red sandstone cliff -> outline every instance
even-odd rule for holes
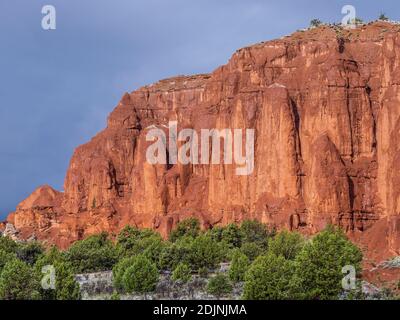
[[[364,246],[369,248],[380,247],[379,251],[389,254],[400,254],[400,126],[400,26],[382,22],[377,22],[351,30],[327,26],[296,33],[290,36],[240,49],[232,57],[228,63],[210,74],[167,79],[125,95],[109,117],[107,128],[86,144],[76,149],[65,179],[64,194],[47,186],[39,188],[8,217],[22,238],[36,237],[65,247],[73,241],[103,230],[116,232],[127,224],[153,228],[166,235],[175,223],[188,216],[197,216],[205,227],[254,218],[271,225],[312,233],[322,229],[328,222],[339,225]],[[146,128],[151,125],[162,127],[172,120],[178,121],[180,128],[255,128],[255,168],[250,176],[235,175],[235,165],[150,165],[146,160]]]

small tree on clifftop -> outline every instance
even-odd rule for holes
[[[381,13],[379,17],[379,20],[383,21],[387,21],[390,19],[383,13]]]
[[[318,27],[322,25],[322,21],[318,19],[312,19],[310,22],[310,27],[312,28],[314,28]]]

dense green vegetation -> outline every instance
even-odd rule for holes
[[[270,239],[268,245],[268,251],[278,256],[282,256],[288,260],[293,260],[298,254],[302,249],[305,243],[304,239],[300,233],[294,232],[289,232],[284,230],[276,235],[276,236]]]
[[[222,273],[218,273],[218,274],[210,279],[207,286],[207,292],[219,298],[226,295],[230,294],[232,290],[232,286],[230,282],[228,277],[224,274]]]
[[[18,259],[12,259],[5,264],[2,270],[0,277],[0,295],[1,299],[24,300],[35,300],[40,298],[39,291],[39,284],[32,276],[32,271],[29,265],[22,261]]]
[[[231,281],[235,282],[239,282],[244,280],[244,277],[247,270],[249,268],[250,262],[249,258],[242,252],[240,250],[236,250],[232,253],[231,258],[231,263],[229,271],[229,277]]]
[[[146,293],[151,292],[155,289],[159,276],[159,271],[154,263],[145,256],[143,255],[138,255],[133,259],[133,263],[128,267],[124,273],[122,280],[124,291],[130,293],[142,293],[146,295]]]
[[[116,248],[106,233],[91,236],[84,240],[75,242],[66,253],[66,258],[71,264],[77,273],[94,272],[112,269],[113,265],[118,261],[118,257]]]
[[[244,299],[259,300],[274,299],[272,300],[294,298],[291,294],[290,286],[293,273],[293,262],[284,258],[282,255],[277,256],[270,252],[265,255],[259,256],[249,268],[245,275]]]
[[[244,286],[243,299],[336,299],[343,293],[342,284],[343,277],[342,268],[347,265],[353,265],[359,277],[362,256],[360,250],[348,240],[340,230],[330,226],[317,235],[308,239],[298,233],[285,231],[279,233],[256,221],[244,221],[240,226],[233,224],[204,231],[200,229],[199,221],[192,219],[181,221],[172,232],[168,240],[164,240],[155,231],[128,226],[112,239],[105,233],[91,236],[84,240],[75,242],[67,251],[60,251],[55,247],[45,250],[38,242],[18,243],[6,237],[0,237],[0,299],[80,299],[79,287],[75,279],[75,274],[112,270],[115,290],[112,299],[119,299],[121,294],[128,293],[146,294],[155,290],[161,272],[170,272],[172,281],[183,284],[195,281],[198,276],[209,277],[206,291],[218,297],[231,294],[234,287],[240,283]],[[42,289],[45,266],[53,266],[55,273],[54,289]],[[221,262],[229,263],[227,272],[218,272]]]
[[[330,226],[309,241],[305,242],[301,235],[283,231],[274,238],[270,240],[267,254],[258,257],[245,274],[244,298],[249,299],[338,299],[343,290],[342,285],[343,274],[342,268],[349,265],[354,267],[358,276],[361,270],[360,265],[362,258],[361,251],[345,237],[344,233],[336,228]]]
[[[31,300],[44,299],[56,299],[63,300],[80,299],[79,285],[75,280],[75,275],[76,271],[69,261],[65,252],[61,252],[55,248],[50,248],[46,253],[42,246],[37,242],[21,243],[17,243],[6,237],[0,237],[0,299],[27,299]],[[54,279],[54,289],[48,290],[43,289],[41,284],[46,278],[46,273],[42,273],[42,268],[49,265],[53,266],[55,274]]]
[[[296,297],[303,299],[335,299],[342,290],[342,285],[341,281],[343,278],[342,268],[347,265],[353,266],[359,275],[361,271],[361,266],[362,254],[358,247],[357,247],[349,241],[341,230],[330,226],[326,229],[314,237],[310,242],[306,243],[302,250],[296,256],[294,262],[294,275],[292,280],[292,284]]]
[[[184,237],[190,237],[194,238],[198,236],[200,233],[200,225],[198,220],[194,218],[189,218],[179,223],[175,230],[173,230],[170,234],[169,239],[171,242],[175,242],[179,239],[183,238]]]
[[[179,263],[177,267],[175,269],[172,274],[172,279],[175,281],[180,281],[183,283],[187,283],[191,278],[191,272],[192,272],[190,268],[187,264],[183,263]]]

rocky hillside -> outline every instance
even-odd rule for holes
[[[373,256],[400,254],[400,108],[400,25],[383,22],[375,22],[350,30],[332,26],[325,26],[295,33],[283,38],[246,47],[235,52],[227,64],[206,75],[182,76],[164,80],[125,94],[108,119],[107,127],[88,143],[77,148],[71,160],[65,181],[64,192],[58,192],[47,186],[41,187],[19,205],[7,219],[16,229],[20,238],[34,237],[65,247],[73,241],[104,230],[116,232],[128,224],[156,229],[165,236],[177,222],[189,216],[194,216],[201,220],[204,228],[253,218],[273,226],[313,234],[331,223],[341,226]],[[170,121],[177,121],[179,128],[191,128],[197,131],[207,128],[250,128],[255,130],[255,164],[253,174],[241,176],[235,174],[236,166],[231,164],[150,165],[146,160],[146,134],[149,126],[164,127]]]

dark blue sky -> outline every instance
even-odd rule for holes
[[[167,77],[179,74],[206,73],[226,62],[235,50],[246,45],[282,36],[307,26],[313,17],[329,22],[342,21],[341,9],[346,3],[356,6],[358,16],[367,20],[374,19],[383,11],[392,19],[399,20],[400,6],[398,0],[386,1],[321,1],[212,0],[0,0],[0,219],[4,217],[38,186],[47,183],[61,191],[68,163],[75,147],[85,142],[105,126],[107,114],[113,110],[123,93]],[[42,6],[47,4],[54,5],[57,11],[57,30],[45,31],[41,28]]]

